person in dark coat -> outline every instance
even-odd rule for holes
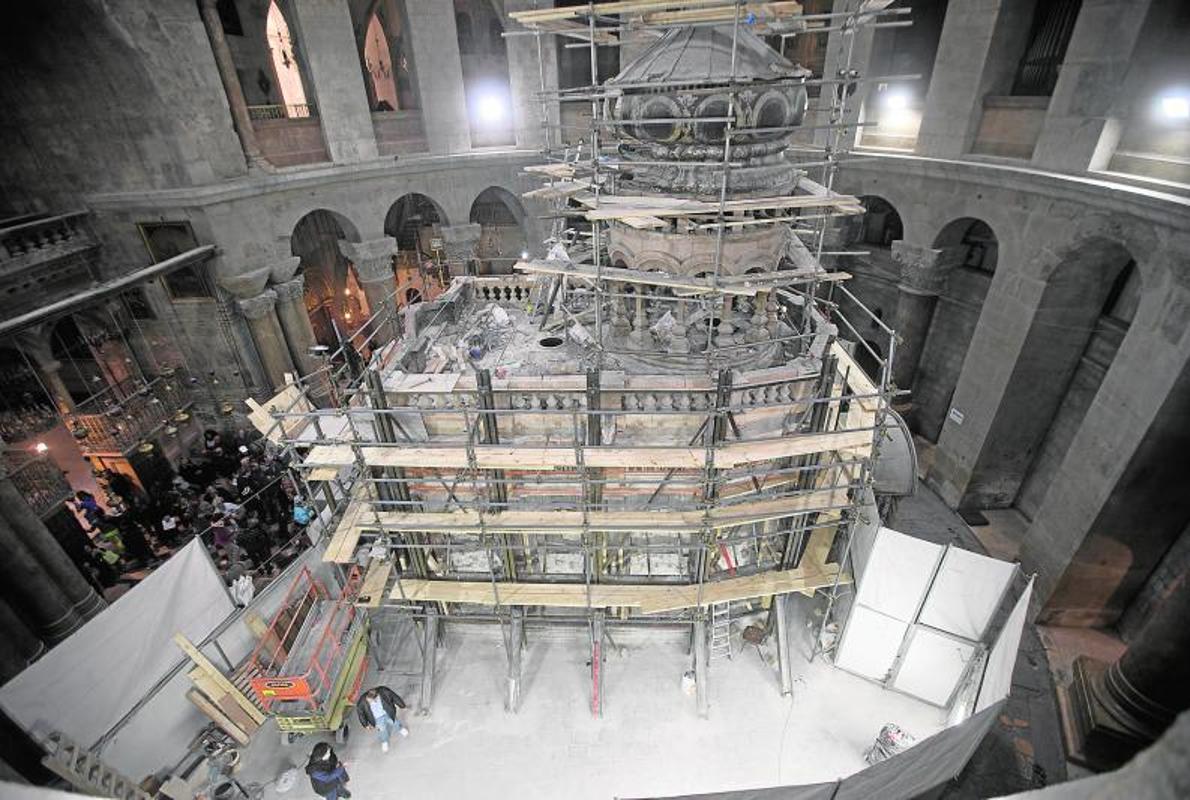
[[[378,686],[364,692],[357,702],[357,715],[362,726],[366,728],[374,728],[383,752],[388,752],[391,733],[395,730],[402,736],[408,736],[409,732],[397,715],[397,709],[405,709],[406,705],[402,698],[387,686]]]
[[[326,743],[319,743],[313,748],[305,770],[310,779],[313,791],[327,800],[351,797],[351,792],[346,789],[346,783],[350,780],[347,772],[330,745]]]

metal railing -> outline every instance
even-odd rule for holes
[[[33,454],[17,449],[8,449],[4,454],[5,465],[10,479],[32,509],[43,518],[54,512],[65,501],[71,497],[73,491],[63,472],[54,461],[44,454]]]
[[[104,453],[125,453],[159,429],[167,425],[175,414],[193,403],[189,391],[190,375],[179,367],[130,392],[128,386],[121,386],[122,392],[110,390],[91,398],[66,417],[66,421],[85,455]]]
[[[316,106],[310,102],[303,104],[283,104],[251,105],[247,106],[250,119],[255,120],[300,119],[318,118]]]

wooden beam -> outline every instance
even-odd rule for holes
[[[360,534],[360,528],[356,526],[357,519],[365,508],[365,499],[353,494],[343,514],[336,526],[335,531],[327,545],[322,558],[324,562],[347,563],[352,562]]]
[[[247,712],[249,717],[258,725],[264,722],[265,716],[261,710],[236,687],[227,678],[206,656],[181,633],[176,633],[173,638],[178,647],[197,665],[205,670],[214,682],[229,695]]]
[[[594,265],[554,260],[535,260],[517,261],[513,267],[522,272],[533,274],[562,275],[589,280],[601,280],[625,283],[668,287],[677,290],[680,295],[719,293],[751,297],[775,287],[815,281],[833,281],[849,277],[848,273],[829,273],[821,270],[809,271],[779,271],[760,275],[734,276],[730,280],[721,278],[717,286],[712,279],[682,276],[660,271],[643,271],[608,266],[599,271]]]
[[[394,467],[512,469],[529,470],[577,467],[576,449],[571,447],[496,445],[477,445],[472,448],[475,460],[472,466],[467,447],[455,445],[429,446],[387,446],[366,445],[359,447],[365,464],[371,467]],[[763,461],[838,450],[857,455],[869,451],[874,433],[869,430],[846,430],[812,434],[801,434],[771,439],[737,441],[717,446],[714,451],[714,467],[726,469]],[[702,469],[705,465],[706,449],[701,447],[582,447],[583,464],[588,468]],[[308,467],[346,465],[353,462],[352,448],[344,446],[315,446],[302,464]]]
[[[721,209],[718,202],[678,198],[669,198],[645,196],[600,196],[597,207],[594,200],[586,201],[581,194],[574,198],[589,207],[584,216],[589,220],[614,220],[629,217],[682,217],[718,214]],[[854,196],[832,194],[828,196],[812,195],[798,195],[742,199],[726,201],[722,207],[725,212],[749,211],[786,208],[809,208],[832,207],[846,213],[862,213],[862,208]]]
[[[393,559],[372,559],[360,587],[356,606],[367,608],[379,608],[384,598],[384,591],[387,581],[393,570]]]
[[[700,598],[697,585],[649,585],[569,584],[498,583],[413,579],[400,580],[390,596],[398,601],[432,601],[497,605],[583,608],[632,607],[647,615],[777,594],[812,591],[834,585],[838,567],[832,566],[821,569],[796,569],[707,582],[704,586]],[[845,575],[839,578],[840,583],[850,583],[850,578]]]

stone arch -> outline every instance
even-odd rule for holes
[[[512,274],[512,264],[528,249],[528,239],[524,226],[525,212],[515,195],[500,186],[490,186],[478,194],[470,207],[469,222],[481,225],[481,233],[476,255],[481,265],[481,274]]]
[[[892,241],[904,239],[904,222],[899,210],[888,200],[878,195],[863,195],[858,198],[866,210],[862,216],[847,219],[858,221],[858,226],[849,229],[849,234],[844,240],[871,246],[886,248],[890,246]]]
[[[907,421],[912,430],[932,442],[937,442],[961,374],[967,351],[976,329],[998,260],[999,246],[997,237],[991,226],[982,219],[967,216],[954,219],[944,225],[932,241],[932,248],[944,251],[938,268],[948,271],[935,306],[911,386],[913,401]]]
[[[397,78],[398,68],[394,67],[391,46],[382,21],[377,11],[373,11],[368,18],[364,36],[363,51],[363,61],[365,81],[371,110],[382,112],[395,111],[402,109],[397,86]]]
[[[385,216],[383,230],[386,235],[394,237],[397,241],[398,253],[403,257],[407,252],[411,257],[430,252],[430,241],[442,227],[451,224],[441,205],[427,195],[416,192],[410,192],[398,198],[389,208]]]
[[[1117,313],[1128,291],[1140,295],[1143,266],[1133,258],[1133,251],[1120,239],[1098,232],[1075,237],[1065,246],[1044,249],[1022,270],[1044,281],[1024,341],[987,435],[986,443],[974,467],[964,502],[971,507],[988,508],[1014,506],[1024,499],[1027,509],[1039,505],[1049,483],[1042,471],[1057,468],[1111,363],[1103,365],[1097,380],[1077,382],[1078,375],[1085,372],[1084,359],[1096,357],[1088,348],[1101,349],[1102,318]],[[1119,348],[1128,332],[1126,327],[1112,351]],[[1127,289],[1130,275],[1134,275],[1132,289]],[[1134,314],[1139,303],[1130,301]]]
[[[341,241],[359,241],[359,233],[346,217],[329,209],[319,208],[305,213],[293,227],[290,237],[290,252],[300,259],[299,270],[305,279],[304,300],[318,342],[328,346],[337,346],[336,326],[343,333],[368,318],[365,298],[360,288],[359,277],[339,246]]]

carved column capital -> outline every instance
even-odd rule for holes
[[[272,289],[266,289],[258,295],[250,298],[241,299],[237,301],[238,308],[245,318],[253,321],[265,318],[274,308],[278,298],[277,292]]]
[[[440,228],[448,261],[455,262],[465,261],[476,258],[478,245],[482,232],[482,226],[476,222]]]
[[[304,276],[299,274],[295,276],[290,280],[272,285],[271,290],[275,292],[279,302],[283,303],[299,301],[300,302],[304,300]]]
[[[361,242],[339,241],[339,250],[355,267],[359,280],[364,283],[393,279],[393,258],[397,252],[397,243],[394,237],[382,237],[378,239]]]
[[[891,243],[891,250],[894,261],[901,265],[899,289],[908,293],[926,296],[937,296],[942,293],[950,270],[958,264],[961,253],[955,248],[937,249],[898,240]]]

